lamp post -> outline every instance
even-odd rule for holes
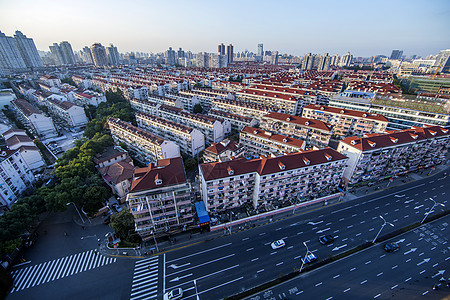
[[[307,246],[306,242],[303,242],[303,244],[306,248],[307,251],[306,252],[304,259],[302,260],[302,264],[299,272],[301,273],[303,267],[305,263],[306,258],[309,252],[308,246]]]
[[[422,221],[421,220],[421,224],[423,223],[428,216],[433,210],[435,206],[440,205],[444,207],[445,207],[445,205],[441,203],[437,203],[433,198],[427,198],[430,200],[434,202],[434,204],[430,209],[425,215]]]
[[[193,281],[194,283],[196,295],[196,300],[200,300],[199,299],[198,293],[196,280],[194,279]]]
[[[85,222],[80,213],[78,209],[74,203],[72,202],[70,202],[65,205],[68,206],[69,204],[73,204],[76,210],[79,215],[79,216],[83,223],[84,225]]]
[[[372,242],[373,243],[375,243],[376,240],[386,224],[388,224],[393,227],[395,226],[392,223],[388,222],[380,215],[380,217],[384,222],[382,226],[376,236]]]

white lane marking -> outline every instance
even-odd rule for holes
[[[304,290],[297,292],[296,295],[298,295],[304,292],[302,291]]]
[[[380,273],[376,275],[378,277],[384,274],[382,273],[384,272],[380,272]]]
[[[262,270],[257,271],[257,273],[263,272],[264,270],[265,269],[260,269]]]
[[[203,293],[205,293],[211,290],[224,286],[239,280],[243,279],[245,277],[240,277],[235,279],[224,283],[213,287],[202,291],[197,293],[197,295],[199,295]],[[262,272],[264,270],[263,268]]]
[[[374,299],[379,297],[380,296],[382,295],[380,294],[376,294],[378,295],[374,296]]]
[[[378,219],[378,217],[373,217],[372,220]]]
[[[269,255],[273,255],[277,253],[278,252],[273,252]]]
[[[391,268],[392,269],[394,269],[398,267],[398,265],[396,265]]]
[[[315,285],[316,287],[322,285],[322,282],[318,283]]]
[[[299,235],[303,233],[304,232],[298,232],[297,235]]]
[[[369,261],[368,261],[364,264],[367,265],[371,263],[370,259]]]
[[[353,225],[350,225],[346,227],[348,228],[348,229],[353,227]]]
[[[286,249],[292,249],[293,247],[294,246],[290,246]]]
[[[233,254],[232,254],[222,257],[210,261],[204,262],[206,263],[199,264],[189,268],[187,268],[183,270],[177,271],[170,274],[166,274],[166,278],[168,276],[170,276],[183,272],[202,266],[218,261],[222,260],[235,256],[234,252]]]
[[[262,233],[258,234],[261,236],[267,234],[264,232]]]
[[[282,265],[284,262],[279,262],[281,263],[276,264],[276,266]]]
[[[332,278],[335,279],[337,278],[340,277],[339,273],[338,275],[336,275]]]
[[[357,215],[357,214],[353,214],[352,217],[358,216]]]
[[[356,270],[356,268],[352,268],[352,269],[349,270],[352,271]]]
[[[282,230],[284,228],[277,228],[276,231]]]
[[[406,279],[405,282],[407,282],[413,278],[410,277]]]
[[[332,224],[332,222],[329,222],[325,225],[327,226]]]
[[[356,233],[356,236],[360,236],[361,234],[362,233],[358,233],[357,235]]]
[[[341,218],[341,219],[338,220],[341,221],[345,220],[345,218]]]
[[[226,244],[212,248],[202,251],[194,253],[189,255],[174,259],[170,261],[168,261],[165,263],[170,263],[183,259],[197,255],[211,251],[221,248],[231,245],[232,245],[232,243],[228,243]]]
[[[419,274],[423,274],[426,270],[422,270]]]
[[[346,288],[348,289],[344,290],[344,294],[345,293],[351,290],[351,288]]]
[[[259,258],[256,258],[251,260],[252,262],[255,261],[259,260]]]
[[[339,231],[340,230],[337,230],[333,231],[333,233],[338,233]]]
[[[360,283],[361,285],[366,283],[368,281],[366,280],[365,280]]]
[[[361,221],[360,224],[363,224],[367,221]]]
[[[432,266],[433,267],[439,266],[438,265],[438,263],[437,263]]]
[[[347,238],[346,238],[342,240],[343,242],[349,239]]]
[[[386,256],[386,254],[384,254],[379,257],[382,258]]]
[[[392,290],[398,287],[398,285],[399,284],[395,285],[392,287],[391,288]]]
[[[371,228],[370,227],[369,232],[374,230],[374,228]]]
[[[242,241],[245,241],[249,239],[248,237],[244,238],[243,237]]]
[[[250,251],[254,249],[255,248],[249,248],[245,251]]]

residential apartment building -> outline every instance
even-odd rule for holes
[[[143,129],[134,126],[129,123],[120,120],[116,118],[108,118],[108,126],[111,132],[111,134],[116,144],[124,143],[136,159],[143,163],[147,164],[162,159],[180,157],[180,147],[171,141],[167,141]]]
[[[271,112],[263,117],[260,126],[260,128],[277,134],[286,135],[293,138],[304,140],[306,143],[306,149],[315,146],[320,148],[328,146],[332,133],[332,126],[322,121],[285,114],[275,112]]]
[[[259,121],[263,118],[262,117],[272,111],[278,111],[278,108],[274,106],[268,105],[257,104],[244,101],[236,100],[214,99],[212,102],[212,110],[228,112],[237,115],[249,118],[253,118]]]
[[[78,131],[85,127],[88,122],[85,112],[83,108],[67,101],[61,101],[54,99],[48,99],[43,103],[48,109],[49,113],[54,117],[65,123],[69,128],[73,128],[73,130]]]
[[[256,128],[250,127],[246,127],[240,132],[239,141],[245,149],[245,153],[246,157],[259,157],[260,155],[269,156],[280,156],[287,153],[300,152],[305,150],[305,142],[301,140],[278,134],[274,134],[271,132]]]
[[[106,102],[106,98],[104,94],[101,94],[90,90],[86,90],[83,92],[78,92],[74,93],[74,100],[75,104],[81,107],[87,106],[89,105],[98,106],[101,102]]]
[[[21,99],[12,100],[11,103],[15,109],[16,114],[21,122],[29,126],[32,132],[33,132],[38,136],[44,139],[58,136],[57,135],[56,129],[51,118],[44,116],[43,112],[31,105],[28,101]]]
[[[208,113],[208,115],[214,117],[226,120],[227,121],[231,124],[231,129],[237,131],[241,131],[244,127],[248,126],[252,127],[259,123],[258,122],[255,118],[247,117],[229,112],[219,110],[215,110],[211,109]]]
[[[158,107],[159,105],[155,102],[147,100],[143,100],[135,98],[133,98],[129,100],[132,108],[136,111],[139,111],[147,113],[154,115],[157,115]]]
[[[360,136],[371,133],[383,133],[386,129],[388,124],[388,120],[380,114],[362,112],[360,111],[344,109],[335,107],[315,105],[308,105],[303,108],[302,117],[309,118],[322,121],[333,126],[333,135],[340,138],[353,135]]]
[[[197,89],[193,90],[180,90],[178,94],[185,97],[191,98],[195,97],[198,99],[198,103],[200,104],[204,111],[209,111],[207,110],[211,109],[212,101],[215,99],[228,99],[229,95],[230,95],[228,92],[219,90],[209,91],[206,89]]]
[[[157,110],[157,116],[161,117],[176,123],[184,125],[198,130],[204,134],[205,138],[205,142],[208,144],[215,143],[219,142],[225,138],[225,135],[231,132],[231,125],[228,121],[205,115],[201,114],[193,114],[178,108],[164,105],[160,105]]]
[[[193,156],[205,149],[205,137],[200,131],[162,118],[141,112],[136,112],[136,120],[139,127],[143,128],[164,139],[172,141],[180,147],[182,153]]]
[[[238,99],[246,101],[252,103],[269,106],[274,106],[278,108],[276,111],[283,113],[294,115],[298,113],[302,106],[301,99],[293,96],[281,93],[276,92],[262,91],[257,89],[253,89],[245,89],[237,92],[236,95]]]
[[[156,95],[157,94],[150,94],[148,97],[148,101],[149,101],[153,102],[157,104],[171,106],[183,109],[187,109],[186,108],[182,100],[179,98],[168,97]]]
[[[226,161],[240,157],[244,155],[245,151],[244,147],[240,144],[232,140],[228,139],[225,139],[220,142],[213,144],[204,150],[203,159],[205,163],[220,161]]]
[[[31,170],[25,162],[21,154],[21,149],[12,150],[8,149],[0,152],[0,212],[8,210],[11,206],[20,196],[23,191],[32,185],[35,180],[35,178]]]
[[[191,112],[193,111],[193,107],[197,104],[200,104],[200,100],[196,95],[177,93],[165,93],[165,96],[177,102],[173,102],[176,103],[182,102],[182,107],[177,106],[179,105],[175,105],[167,104],[169,105],[179,107]]]
[[[438,126],[427,126],[425,127],[413,127],[409,129],[397,131],[392,131],[382,134],[370,134],[363,137],[348,137],[340,141],[338,147],[338,151],[350,158],[344,173],[344,181],[350,186],[360,185],[389,178],[393,176],[404,174],[411,171],[436,165],[444,162],[450,146],[450,134],[449,130]]]
[[[307,151],[300,153],[293,153],[277,157],[266,157],[250,160],[243,158],[222,162],[209,163],[200,165],[199,170],[201,193],[207,211],[214,212],[224,211],[231,208],[246,206],[251,206],[255,209],[277,204],[293,204],[324,196],[335,194],[341,181],[345,165],[348,158],[329,147],[324,149]]]
[[[31,139],[24,130],[16,129],[10,129],[3,133],[2,135],[5,140],[7,148],[10,150],[19,150],[21,157],[28,169],[35,173],[41,171],[45,164],[43,159],[39,150]]]
[[[137,168],[134,173],[132,184],[129,192],[127,196],[127,202],[135,221],[135,230],[141,237],[144,242],[155,237],[164,236],[182,231],[187,229],[194,224],[192,205],[193,200],[190,183],[187,183],[182,160],[181,158],[159,159],[156,165],[152,163],[147,168]]]

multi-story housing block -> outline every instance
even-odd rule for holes
[[[105,95],[94,92],[95,91],[85,90],[87,91],[74,93],[74,100],[75,104],[81,107],[82,107],[90,105],[97,106],[102,102],[106,102],[106,98]]]
[[[277,107],[279,112],[294,115],[298,113],[302,106],[304,102],[298,97],[294,97],[290,95],[285,94],[276,92],[263,91],[256,89],[246,89],[235,93],[238,99],[246,101],[252,103],[269,106],[273,106]]]
[[[182,103],[182,108],[192,113],[193,109],[193,108],[196,104],[200,104],[200,99],[195,95],[191,95],[176,93],[165,93],[165,96],[174,100]]]
[[[237,131],[241,131],[244,127],[248,126],[252,127],[259,123],[258,122],[255,118],[247,117],[240,115],[234,114],[230,112],[227,112],[219,110],[215,110],[211,109],[208,113],[209,116],[211,116],[222,119],[227,120],[231,125],[231,129]]]
[[[260,208],[270,204],[289,203],[297,203],[313,198],[326,196],[336,193],[341,181],[347,157],[330,148],[319,149],[298,153],[293,153],[277,157],[266,157],[250,160],[243,158],[222,162],[209,163],[200,165],[199,170],[201,193],[207,211],[219,212],[231,208],[240,207],[246,205]]]
[[[320,148],[328,146],[332,133],[332,126],[324,122],[316,120],[285,114],[275,112],[271,112],[263,117],[260,125],[261,129],[267,130],[277,134],[286,135],[293,138],[304,140],[306,143],[306,149],[315,146]]]
[[[345,170],[344,175],[345,182],[350,186],[364,184],[402,174],[422,168],[425,168],[439,164],[444,161],[450,146],[450,134],[449,130],[438,126],[432,126],[428,127],[412,127],[411,129],[396,131],[392,131],[382,134],[372,134],[361,137],[348,137],[340,141],[338,148],[339,152],[349,157],[348,166]]]
[[[129,151],[133,154],[136,159],[146,164],[151,162],[155,162],[160,159],[180,157],[180,147],[173,142],[165,140],[143,129],[134,126],[129,123],[120,120],[116,118],[108,118],[108,126],[111,132],[112,137],[117,144],[123,143],[127,146]]]
[[[87,89],[91,87],[91,83],[89,79],[82,76],[77,75],[73,75],[72,78],[72,79],[78,87],[85,89]]]
[[[274,134],[271,132],[256,128],[250,127],[246,127],[240,132],[239,139],[240,143],[245,147],[246,157],[259,157],[260,155],[269,156],[279,156],[288,153],[305,151],[305,142],[301,140],[278,134]]]
[[[194,224],[192,205],[193,200],[190,183],[187,182],[181,158],[166,159],[160,160],[156,165],[152,163],[148,167],[135,169],[134,175],[129,193],[127,197],[127,202],[135,221],[135,230],[141,237],[145,241],[160,236],[164,236],[185,230]]]
[[[241,144],[237,143],[229,139],[225,139],[220,142],[212,144],[212,145],[204,150],[203,159],[205,163],[211,162],[222,161],[226,161],[240,157],[245,154],[245,149]]]
[[[21,157],[28,169],[34,172],[40,172],[45,165],[45,163],[43,159],[39,150],[34,143],[28,136],[24,130],[16,129],[11,129],[3,133],[3,138],[5,139],[6,145],[9,150],[19,150]]]
[[[138,126],[147,130],[162,138],[175,142],[180,148],[181,152],[193,156],[205,149],[205,139],[203,134],[198,130],[155,116],[141,112],[137,112],[136,115]]]
[[[333,126],[333,135],[339,137],[353,136],[354,135],[360,136],[371,133],[381,133],[385,131],[388,124],[388,120],[380,114],[369,113],[353,110],[344,109],[328,106],[308,105],[303,108],[302,117],[323,121]]]
[[[155,102],[147,100],[143,100],[134,98],[129,100],[132,108],[137,111],[139,111],[147,113],[154,115],[157,115],[158,108],[158,104]]]
[[[83,108],[67,101],[61,101],[53,99],[48,99],[43,103],[47,107],[49,112],[52,116],[57,118],[63,122],[69,127],[75,130],[81,130],[88,122],[85,112]]]
[[[22,123],[26,124],[30,126],[32,131],[40,137],[45,138],[57,137],[57,133],[55,127],[51,118],[44,116],[43,112],[31,105],[28,101],[20,99],[15,99],[11,103],[16,109],[17,114]]]
[[[238,115],[250,118],[254,118],[260,121],[264,115],[272,111],[278,111],[277,107],[270,105],[265,105],[236,100],[214,99],[212,102],[212,109],[215,110],[227,112]]]
[[[201,114],[196,114],[190,113],[179,108],[164,105],[160,105],[157,111],[157,115],[162,118],[193,128],[197,129],[204,134],[206,143],[208,144],[215,143],[219,142],[225,138],[225,135],[231,132],[231,125],[228,121],[205,115]]]
[[[20,196],[23,191],[29,187],[36,180],[31,170],[26,163],[21,154],[21,149],[11,150],[8,149],[0,152],[0,211],[8,210],[11,206]]]
[[[210,91],[206,89],[197,89],[193,90],[183,90],[179,91],[179,95],[186,97],[196,97],[198,100],[200,105],[202,106],[203,110],[207,111],[211,108],[212,102],[212,100],[217,99],[225,99],[232,98],[231,94],[227,92],[218,90]]]
[[[184,103],[178,98],[176,98],[161,96],[154,94],[150,94],[148,97],[148,101],[154,102],[158,104],[163,105],[171,106],[183,109],[186,109]]]

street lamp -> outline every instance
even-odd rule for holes
[[[425,216],[421,222],[421,224],[423,223],[428,216],[433,210],[435,206],[440,205],[444,207],[445,207],[445,205],[441,203],[437,203],[433,198],[430,198],[428,199],[434,202],[434,204],[431,208],[425,215]]]
[[[301,272],[306,260],[306,258],[309,252],[310,252],[306,243],[307,242],[303,242],[303,244],[306,248],[307,251],[306,252],[304,259],[302,260],[302,264],[299,272],[301,273]]]
[[[79,216],[83,223],[84,224],[85,222],[80,213],[78,209],[74,203],[72,202],[70,202],[65,205],[67,206],[71,204],[73,204],[76,210],[79,215]]]
[[[388,224],[393,227],[395,226],[392,223],[388,222],[380,215],[380,217],[384,222],[382,226],[376,236],[372,242],[373,243],[375,243],[376,240],[386,224]]]
[[[198,292],[197,287],[196,280],[194,279],[193,281],[194,283],[196,295],[196,299],[199,300]]]

